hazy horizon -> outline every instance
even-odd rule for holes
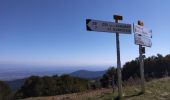
[[[95,71],[101,71],[108,70],[106,69],[110,67],[109,66],[107,67],[103,65],[104,66],[58,66],[50,65],[52,66],[42,65],[32,65],[16,64],[0,64],[0,80],[6,80],[6,81],[18,79],[22,79],[33,75],[40,76],[47,76],[45,75],[49,76],[56,75],[69,74],[76,71],[80,70]]]

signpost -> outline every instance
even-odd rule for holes
[[[122,98],[122,81],[121,76],[122,78],[121,72],[121,68],[120,53],[119,33],[130,34],[131,34],[131,24],[118,23],[118,20],[123,20],[122,16],[114,15],[115,23],[113,22],[103,21],[88,19],[86,21],[86,27],[88,31],[106,32],[116,33],[116,40],[117,56],[117,66],[118,82],[118,93],[120,98]]]
[[[134,33],[135,43],[135,44],[139,45],[139,54],[140,68],[141,84],[141,92],[144,93],[145,93],[145,85],[144,70],[144,64],[143,55],[145,52],[145,48],[141,46],[145,46],[150,47],[152,46],[151,37],[152,39],[152,30],[150,30],[144,27],[144,23],[142,21],[138,21],[138,25],[133,25],[135,35]]]
[[[139,34],[134,34],[135,44],[144,46],[151,47],[152,45],[151,39],[146,37]]]
[[[86,27],[88,31],[91,31],[104,32],[119,33],[131,34],[131,25],[130,24],[118,23],[103,21],[96,20],[88,19],[86,21]]]
[[[119,38],[119,34],[117,31],[116,36],[116,40],[117,54],[117,66],[118,80],[118,90],[119,98],[122,98],[122,80],[121,67],[120,54],[120,45]],[[120,16],[114,15],[115,22],[118,23],[118,20],[122,20],[122,16]]]
[[[136,33],[149,38],[152,38],[152,30],[150,30],[142,26],[133,24],[133,29],[134,27],[133,31],[134,29],[134,33]]]

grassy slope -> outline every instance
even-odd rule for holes
[[[170,78],[161,78],[163,79],[154,80],[150,82],[146,83],[146,93],[141,95],[139,95],[140,91],[140,87],[138,86],[130,86],[123,88],[124,94],[124,99],[127,100],[170,100]],[[44,97],[40,97],[24,99],[25,100],[114,100],[117,95],[117,91],[114,93],[113,94],[111,89],[101,89],[103,90],[89,91],[91,92],[78,93],[63,95],[58,96]]]
[[[124,89],[124,100],[170,100],[170,78],[161,78],[163,79],[154,80],[150,82],[146,83],[146,93],[144,94],[140,94],[140,86],[136,86],[126,87]],[[117,93],[109,93],[111,94],[103,95],[103,97],[99,98],[93,98],[93,100],[114,100],[117,95]]]

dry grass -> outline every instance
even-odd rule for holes
[[[80,93],[76,93],[61,95],[54,96],[42,97],[38,97],[23,99],[24,100],[94,100],[91,98],[96,97],[97,97],[107,93],[111,93],[113,91],[110,89],[99,89],[101,90],[88,91]]]

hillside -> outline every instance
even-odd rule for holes
[[[10,87],[12,91],[16,91],[16,90],[20,89],[20,88],[24,83],[26,79],[16,79],[18,80],[6,81],[4,82]]]
[[[83,78],[90,79],[101,77],[104,73],[105,74],[106,71],[91,71],[83,70],[80,70],[76,71],[72,73],[69,74],[72,76]]]
[[[138,94],[140,93],[140,89],[139,85],[129,86],[125,87],[124,90],[124,99],[127,100],[170,100],[170,78],[168,77],[169,78],[165,78],[154,80],[151,81],[146,83],[146,93],[144,94]],[[78,93],[62,95],[55,96],[43,97],[39,97],[23,99],[24,100],[113,100],[117,95],[117,90],[113,95],[112,90],[113,89],[99,89],[101,90],[97,90],[86,92]]]
[[[11,99],[12,93],[9,86],[2,81],[0,81],[0,100],[11,100],[12,98]]]

